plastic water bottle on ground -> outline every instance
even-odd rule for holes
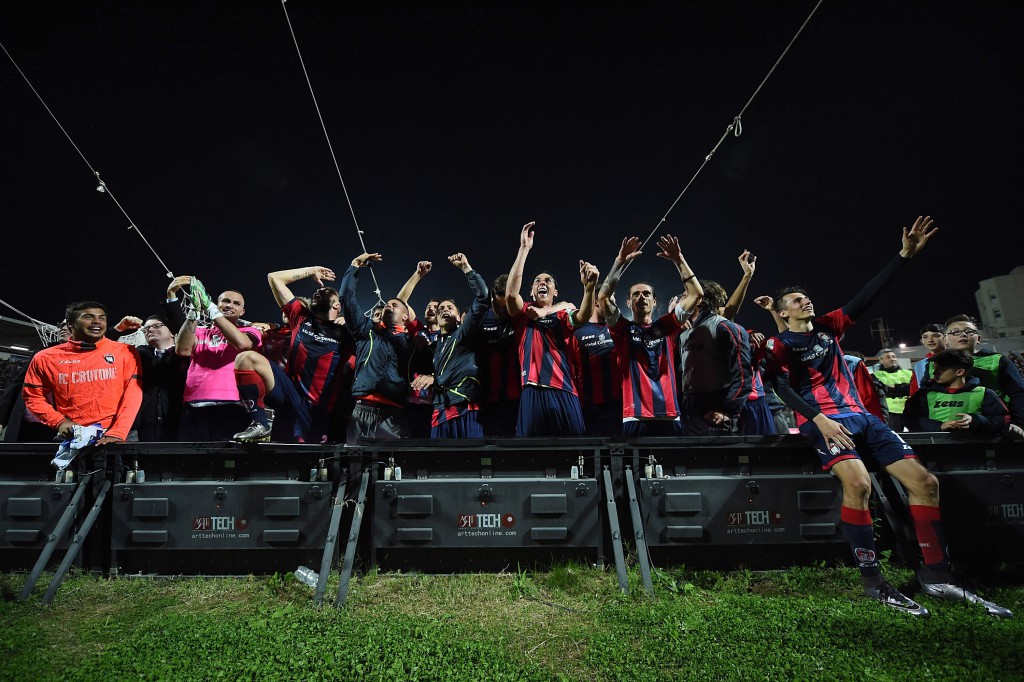
[[[305,566],[300,566],[295,570],[294,574],[297,580],[310,587],[316,588],[319,578],[318,573],[310,568]]]

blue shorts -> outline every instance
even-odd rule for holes
[[[777,435],[774,418],[766,399],[760,397],[752,400],[748,399],[741,410],[739,431],[746,435]]]
[[[677,437],[683,435],[683,429],[680,418],[670,420],[634,420],[622,422],[622,435],[627,438],[646,437]]]
[[[437,426],[431,426],[430,438],[456,438],[460,439],[473,438],[481,439],[485,437],[484,431],[478,420],[479,410],[470,410],[459,417],[442,422]]]
[[[799,428],[800,433],[813,444],[822,462],[822,470],[828,470],[838,462],[849,459],[863,459],[862,454],[869,455],[880,467],[886,467],[904,459],[917,458],[911,447],[906,443],[882,421],[872,414],[862,413],[840,416],[825,415],[846,427],[851,432],[856,449],[843,449],[836,446],[830,451],[816,425],[812,422],[805,422]]]
[[[520,400],[520,406],[516,431],[516,437],[545,436],[582,436],[584,432],[584,424],[579,401],[577,395],[562,390],[529,385],[524,387]]]
[[[582,405],[582,412],[587,436],[614,437],[622,434],[622,401],[611,401],[605,403]]]
[[[330,419],[329,413],[310,404],[308,398],[302,394],[280,366],[275,363],[270,363],[275,382],[275,388],[265,396],[266,404],[276,410],[285,410],[284,418],[293,426],[289,435],[291,442],[320,444],[326,442]]]

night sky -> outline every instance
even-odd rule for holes
[[[395,294],[420,258],[436,264],[411,301],[420,312],[430,294],[469,296],[464,280],[445,258],[461,250],[488,281],[510,269],[523,222],[537,220],[536,246],[526,266],[527,280],[543,268],[558,277],[561,297],[579,302],[578,259],[588,259],[605,273],[623,236],[647,237],[816,4],[801,2],[544,3],[319,3],[291,0],[286,4],[368,248],[386,256],[376,271],[386,296]],[[1024,2],[825,2],[744,117],[742,137],[729,137],[659,231],[678,235],[693,270],[732,289],[741,274],[736,258],[744,247],[759,255],[757,272],[739,322],[768,330],[771,321],[750,299],[789,283],[806,286],[821,313],[842,304],[900,249],[900,228],[922,213],[932,214],[941,231],[861,323],[846,345],[872,354],[879,345],[867,337],[868,319],[883,316],[899,340],[914,344],[919,326],[962,311],[973,312],[977,280],[1004,274],[1022,262],[1020,171]],[[198,275],[213,293],[231,287],[246,293],[248,319],[273,320],[278,317],[264,274],[272,270],[318,264],[342,271],[361,249],[279,1],[20,3],[4,12],[0,39],[173,272]],[[7,58],[0,54],[3,137],[3,254],[0,297],[34,316],[56,322],[70,299],[105,300],[113,316],[155,313],[167,282],[163,269],[125,220]],[[681,285],[652,242],[624,282],[645,278],[656,284],[662,306]],[[368,276],[360,284],[366,306],[374,300]],[[295,285],[297,293],[312,293],[312,280]]]

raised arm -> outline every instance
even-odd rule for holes
[[[584,288],[584,295],[578,310],[570,313],[570,321],[573,326],[577,326],[588,323],[592,315],[595,302],[595,292],[599,276],[599,272],[596,266],[581,260],[580,263],[580,278]]]
[[[408,309],[410,322],[416,319],[416,315],[414,310],[409,304],[412,293],[418,284],[432,269],[432,263],[429,261],[419,261],[415,270],[397,294],[396,297],[405,303]]]
[[[484,317],[489,309],[490,298],[489,288],[481,275],[473,270],[466,256],[462,253],[457,253],[449,256],[448,260],[466,275],[468,284],[473,294],[474,298],[467,315],[463,321],[462,325],[468,327],[475,327]]]
[[[780,315],[774,306],[774,301],[773,297],[766,295],[759,295],[754,300],[755,305],[771,313],[776,324],[777,331],[781,333],[788,329],[788,325],[785,319]]]
[[[919,216],[910,229],[903,227],[902,246],[899,255],[862,288],[860,292],[843,307],[844,312],[852,319],[856,319],[869,307],[907,262],[921,251],[933,235],[937,232],[938,228],[932,227],[933,222],[929,216]]]
[[[186,319],[175,336],[175,354],[181,357],[190,357],[194,349],[196,341],[195,332],[198,322],[193,319]]]
[[[365,317],[356,297],[356,287],[359,270],[373,263],[382,261],[382,255],[378,253],[369,254],[364,252],[352,260],[351,264],[344,274],[339,286],[339,292],[345,324],[352,331],[360,331],[371,324],[369,318]]]
[[[322,266],[308,266],[303,268],[298,268],[268,273],[267,277],[270,287],[278,306],[283,307],[295,298],[288,285],[296,281],[311,277],[317,282],[318,286],[323,287],[323,281],[332,281],[336,279],[334,271]]]
[[[637,236],[624,238],[621,243],[620,248],[599,290],[597,303],[599,310],[603,310],[608,326],[613,328],[617,323],[621,314],[614,302],[613,296],[619,280],[629,263],[639,257],[643,253],[640,249],[640,241]]]
[[[660,236],[658,244],[661,251],[656,255],[675,263],[681,281],[684,285],[684,293],[682,298],[677,301],[676,308],[681,309],[685,313],[684,317],[689,315],[700,304],[704,292],[702,286],[683,256],[678,239],[671,235]],[[681,316],[676,312],[677,318]]]
[[[737,258],[743,273],[740,282],[732,293],[725,306],[722,316],[732,321],[738,313],[747,293],[749,285],[755,270],[756,257],[751,254],[749,250],[744,250],[742,254]]]
[[[521,314],[525,305],[520,293],[526,259],[533,246],[535,221],[531,221],[522,228],[520,236],[520,246],[515,260],[510,271],[506,287],[506,303],[509,314],[514,318]]]

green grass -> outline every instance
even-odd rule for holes
[[[313,608],[310,590],[290,577],[160,580],[74,576],[64,584],[50,608],[39,604],[42,586],[28,603],[0,602],[0,680],[246,679],[473,680],[856,679],[877,680],[1024,679],[1024,587],[992,590],[990,597],[1022,614],[1020,619],[1000,621],[972,607],[921,598],[934,615],[925,621],[890,611],[861,597],[853,569],[799,568],[770,573],[672,570],[655,572],[656,597],[643,596],[638,574],[629,575],[633,594],[620,595],[614,573],[570,564],[545,572],[435,576],[370,573],[353,581],[348,604],[343,610]],[[20,591],[24,575],[0,575],[0,589],[7,598]],[[887,571],[896,580],[910,580],[908,571]],[[333,577],[328,602],[338,586]]]

